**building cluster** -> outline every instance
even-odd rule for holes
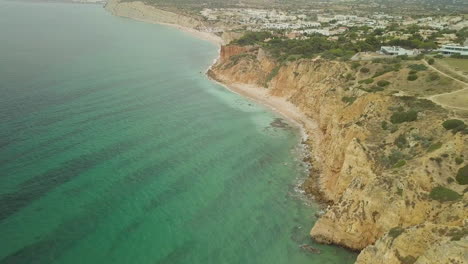
[[[401,47],[397,46],[382,46],[380,50],[380,53],[386,55],[397,56],[401,56],[405,55],[410,56],[416,55],[420,53],[418,50],[411,50],[405,49]]]
[[[398,56],[404,56],[402,55],[412,56],[417,55],[421,53],[421,51],[416,49],[407,49],[397,46],[382,46],[379,52],[379,53],[383,55]],[[451,44],[453,45],[443,45],[436,51],[440,53],[440,54],[447,55],[457,55],[468,56],[468,45],[462,46],[464,45],[455,45]]]
[[[249,31],[272,31],[283,32],[288,38],[307,38],[314,33],[329,37],[329,39],[337,39],[352,28],[357,40],[365,38],[369,30],[381,30],[381,36],[389,39],[412,40],[416,34],[423,40],[430,40],[439,45],[452,45],[459,37],[453,32],[468,27],[468,20],[460,15],[456,15],[432,17],[420,17],[416,18],[390,15],[383,13],[375,13],[364,16],[340,14],[327,14],[319,10],[295,10],[289,11],[270,9],[236,8],[228,8],[210,9],[206,8],[201,11],[201,15],[211,24],[223,25],[230,29],[239,29]],[[415,50],[407,50],[397,47],[382,47],[381,53],[395,55],[414,55],[419,52]],[[402,29],[416,28],[416,32]]]
[[[468,21],[463,18],[463,16],[443,16],[441,17],[426,17],[415,19],[408,18],[402,21],[403,25],[417,25],[421,27],[427,27],[427,28],[440,30],[444,29],[448,29],[459,30],[463,28],[468,26]]]
[[[436,31],[447,29],[452,30],[459,30],[468,26],[468,21],[461,16],[426,17],[416,18],[398,16],[394,16],[382,13],[376,13],[365,16],[334,14],[336,15],[323,14],[318,10],[301,10],[287,11],[271,9],[231,8],[226,8],[210,9],[206,8],[201,11],[201,15],[208,21],[213,22],[219,22],[224,24],[233,26],[237,25],[242,27],[246,30],[256,31],[267,30],[301,31],[303,33],[317,33],[325,35],[332,35],[341,33],[333,30],[338,28],[363,27],[367,27],[373,29],[385,29],[394,24],[406,26],[416,25],[426,28],[426,32],[419,32],[424,36]],[[395,31],[391,31],[386,34],[403,38],[408,37],[403,33]],[[453,36],[444,36],[445,40],[450,41]]]

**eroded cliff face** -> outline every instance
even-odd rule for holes
[[[467,263],[468,199],[466,186],[458,184],[454,179],[457,172],[466,162],[468,155],[468,136],[461,133],[454,134],[441,126],[442,122],[450,116],[450,112],[428,101],[410,97],[400,97],[384,92],[367,92],[359,89],[352,77],[360,74],[349,63],[317,59],[304,59],[279,64],[259,47],[222,46],[219,60],[208,73],[213,77],[227,84],[240,83],[257,85],[259,89],[267,89],[271,95],[282,96],[300,108],[307,116],[318,124],[318,130],[310,131],[308,143],[312,152],[312,162],[314,169],[304,187],[310,193],[329,204],[325,214],[317,221],[311,231],[311,236],[319,242],[336,244],[362,251],[356,263],[364,264],[387,263]],[[458,200],[441,202],[430,198],[429,193],[437,186],[447,187],[461,195]],[[391,114],[397,111],[403,112],[414,108],[419,112],[416,121],[393,124],[389,122]],[[466,157],[460,164],[460,157]]]

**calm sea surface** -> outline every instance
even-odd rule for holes
[[[271,124],[278,116],[208,80],[203,73],[217,55],[217,47],[169,27],[147,24],[112,16],[100,6],[50,3],[0,2],[0,264],[7,263],[113,263],[169,263],[174,264],[197,263],[275,263],[340,264],[353,263],[355,255],[340,248],[314,244],[308,237],[317,206],[307,204],[293,188],[304,174],[294,152],[299,140],[298,131],[292,128],[279,128]],[[298,247],[306,242],[320,249],[322,254],[313,254]]]

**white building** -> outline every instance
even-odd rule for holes
[[[443,45],[438,51],[443,54],[450,55],[456,54],[463,55],[468,55],[468,46],[450,45]]]
[[[324,36],[330,36],[330,31],[327,29],[308,29],[300,31],[296,32],[299,33],[305,34],[303,33],[310,34],[316,34],[314,33],[320,34]]]
[[[408,55],[408,56],[415,55],[418,53],[414,50],[408,50],[401,47],[395,46],[382,46],[380,50],[381,53],[383,54],[395,56]]]

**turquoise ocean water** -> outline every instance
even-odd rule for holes
[[[305,174],[294,153],[300,137],[294,128],[280,128],[270,125],[278,116],[208,80],[203,73],[217,55],[217,47],[169,27],[142,23],[110,15],[101,6],[51,3],[0,2],[0,263],[175,263],[306,263],[311,264],[352,263],[356,255],[337,247],[316,245],[308,237],[317,207],[306,203],[293,188]],[[306,242],[320,249],[322,254],[306,253],[298,247]]]

